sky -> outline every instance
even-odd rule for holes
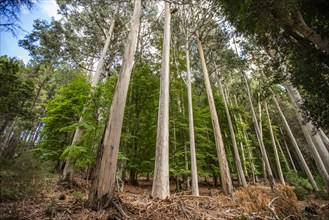
[[[0,32],[0,56],[4,55],[8,55],[10,57],[16,57],[23,60],[26,65],[30,59],[28,51],[18,46],[18,40],[23,39],[25,35],[33,30],[33,21],[37,19],[48,20],[46,21],[51,21],[51,17],[55,17],[53,18],[58,19],[61,17],[57,13],[58,7],[55,0],[38,0],[34,8],[30,11],[23,9],[20,18],[20,26],[27,32],[22,32],[18,34],[17,39],[9,32]]]

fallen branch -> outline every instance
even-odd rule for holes
[[[272,203],[276,200],[280,198],[281,197],[274,197],[276,198],[272,199],[268,205],[268,207],[274,216],[276,220],[280,220],[280,219],[275,211],[276,210],[272,207]]]
[[[129,217],[123,210],[116,202],[113,201],[111,202],[113,205],[120,213],[124,218],[125,219],[129,219]]]

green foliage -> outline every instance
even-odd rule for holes
[[[227,20],[233,24],[239,33],[243,34],[245,38],[249,38],[245,45],[250,49],[251,42],[256,43],[256,51],[266,50],[267,52],[272,51],[272,60],[266,60],[267,54],[263,57],[262,64],[273,71],[267,75],[277,78],[282,82],[282,64],[286,65],[289,79],[299,91],[304,99],[302,104],[305,116],[319,127],[328,128],[329,121],[328,112],[329,89],[328,70],[328,52],[319,46],[320,43],[311,40],[310,35],[303,33],[297,24],[302,23],[314,31],[312,35],[316,35],[320,38],[329,34],[328,12],[326,12],[327,2],[320,0],[312,1],[308,0],[302,1],[295,0],[261,1],[249,0],[251,1],[242,1],[222,0],[217,2],[221,7]],[[320,40],[328,41],[327,37]],[[254,54],[252,54],[253,59],[254,61]]]
[[[128,93],[121,139],[121,152],[127,159],[127,170],[135,172],[149,172],[153,171],[156,134],[157,113],[158,103],[158,94],[159,79],[154,73],[155,64],[151,62],[147,62],[143,63],[135,63],[132,74],[132,77]]]
[[[14,58],[9,58],[6,56],[0,56],[0,77],[1,81],[0,90],[0,121],[4,124],[2,125],[7,125],[11,121],[15,119],[15,117],[28,118],[32,116],[30,110],[31,106],[31,102],[34,94],[34,83],[24,71],[25,69],[23,62]],[[1,129],[0,134],[4,131]]]
[[[304,178],[299,176],[295,171],[291,171],[287,173],[286,174],[287,181],[296,186],[299,186],[307,190],[312,190],[312,187],[308,180]]]
[[[24,152],[15,159],[0,159],[0,181],[1,179],[0,201],[8,199],[15,199],[22,198],[28,196],[34,195],[41,192],[47,185],[47,178],[51,176],[50,172],[50,164],[41,161],[32,155],[32,154],[29,150],[28,152]]]
[[[72,134],[75,127],[71,125],[79,120],[79,116],[81,116],[84,104],[88,101],[88,97],[90,89],[90,86],[86,78],[82,76],[77,76],[72,82],[68,83],[65,87],[61,87],[54,99],[48,102],[46,106],[47,111],[46,113],[46,117],[42,119],[44,126],[42,133],[41,139],[41,143],[33,151],[41,158],[49,160],[58,160],[63,152],[66,146],[70,143]]]
[[[326,185],[322,177],[319,174],[315,176],[315,180],[319,188],[319,191],[316,192],[315,195],[316,198],[325,200],[329,200],[329,192],[326,188]]]
[[[75,162],[75,166],[79,168],[90,166],[95,164],[96,155],[96,151],[101,139],[102,134],[109,110],[114,92],[117,80],[117,76],[113,76],[104,83],[100,82],[97,87],[93,89],[89,95],[89,101],[83,105],[83,109],[82,116],[82,120],[72,124],[71,126],[74,130],[78,127],[83,130],[83,135],[79,143],[66,147],[60,159],[66,160],[71,159]]]
[[[296,195],[299,200],[305,200],[306,198],[309,194],[312,189],[312,187],[308,180],[300,176],[295,171],[291,171],[287,173],[286,174],[286,178],[288,182],[295,186],[294,191]]]
[[[72,196],[77,200],[82,200],[83,198],[83,193],[80,191],[74,191],[73,193],[72,191]]]

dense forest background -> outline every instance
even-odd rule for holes
[[[166,198],[181,207],[181,218],[202,219],[189,211],[187,203],[176,196],[178,192],[201,199],[205,196],[212,198],[211,187],[224,198],[239,198],[241,191],[251,193],[267,187],[267,193],[278,193],[287,204],[311,198],[325,201],[329,196],[329,3],[324,0],[264,0],[260,1],[202,0],[161,1],[57,0],[61,19],[51,21],[35,20],[32,31],[19,41],[19,45],[29,51],[31,59],[27,65],[16,57],[0,56],[0,203],[8,204],[37,194],[56,185],[69,189],[83,185],[79,190],[66,192],[73,198],[83,202],[83,207],[101,213],[110,207],[118,211],[118,218],[137,218],[130,209],[123,205],[127,187],[140,187],[147,183],[151,190],[146,197],[152,196],[154,204],[162,205]],[[31,10],[37,2],[30,0],[11,1],[5,0],[0,3],[1,20],[0,29],[14,34],[20,30],[19,16],[23,7]],[[300,207],[282,209],[284,202],[273,208],[276,194],[271,195],[265,206],[256,207],[254,211],[264,209],[260,217],[302,219],[301,211],[289,212]],[[329,207],[311,204],[305,208],[312,209],[311,218]],[[45,208],[44,215],[60,219],[63,212]],[[252,218],[251,212],[245,212],[221,218]],[[143,216],[139,213],[139,218],[171,218],[171,215]],[[205,218],[213,219],[214,213]]]

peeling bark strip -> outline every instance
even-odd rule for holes
[[[89,198],[89,202],[91,207],[96,210],[100,210],[106,208],[110,203],[114,197],[114,190],[116,181],[116,172],[118,153],[125,105],[133,63],[136,49],[138,28],[139,28],[140,21],[141,0],[135,0],[134,10],[131,22],[131,28],[128,36],[119,77],[110,110],[108,122],[105,128],[101,143],[97,153],[97,162]]]
[[[171,21],[170,3],[166,2],[165,5],[165,14],[164,33],[163,48],[162,55],[160,88],[159,105],[158,115],[157,130],[156,153],[155,158],[155,162],[154,175],[152,189],[152,197],[157,198],[164,199],[170,195],[169,186],[169,75],[170,45],[170,19]]]
[[[208,99],[211,116],[215,139],[217,154],[220,169],[221,183],[223,191],[225,195],[232,195],[233,191],[233,187],[232,183],[229,169],[225,150],[218,118],[216,108],[209,78],[209,76],[204,55],[202,44],[198,31],[197,30],[196,36],[197,34],[197,45],[201,62],[202,69],[204,77],[204,81]]]

